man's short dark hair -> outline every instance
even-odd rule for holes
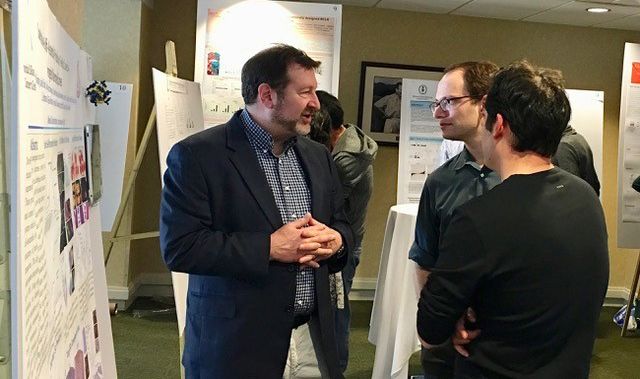
[[[456,70],[463,70],[463,75],[464,87],[474,101],[480,101],[487,93],[491,85],[491,81],[494,74],[498,71],[499,67],[494,63],[487,61],[468,61],[447,66],[444,71],[445,74]]]
[[[332,127],[332,120],[328,111],[321,107],[320,110],[315,112],[312,119],[310,132],[308,135],[309,138],[326,146],[330,149],[330,134]]]
[[[533,66],[529,62],[522,60],[501,69],[495,76],[486,100],[487,121],[486,128],[491,131],[498,112],[509,126],[513,136],[511,143],[514,149],[519,152],[532,151],[546,157],[552,156],[556,151],[563,132],[568,124],[571,114],[571,107],[564,89],[564,82],[561,71]]]
[[[312,59],[303,51],[292,46],[283,44],[278,44],[274,46],[263,50],[252,57],[243,65],[241,74],[242,94],[245,104],[252,104],[256,102],[258,94],[258,88],[260,84],[266,83],[278,93],[281,94],[289,81],[287,73],[288,69],[291,64],[297,64],[306,69],[317,69],[321,63]]]
[[[315,92],[317,96],[321,105],[321,109],[326,110],[330,116],[332,127],[336,129],[340,128],[344,123],[344,112],[340,102],[336,97],[331,94],[323,90],[319,90]]]

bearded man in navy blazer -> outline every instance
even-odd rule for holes
[[[184,354],[182,360],[187,378],[271,378],[296,377],[285,371],[292,329],[309,322],[316,354],[324,378],[343,378],[338,366],[328,274],[343,268],[353,245],[352,232],[344,214],[341,187],[332,158],[325,147],[301,136],[309,133],[312,116],[320,107],[316,92],[315,70],[320,64],[302,51],[287,45],[277,45],[260,52],[248,60],[243,67],[241,77],[245,108],[235,113],[228,123],[198,133],[174,145],[167,159],[168,168],[164,177],[160,221],[160,238],[163,257],[169,269],[190,274],[188,291]]]

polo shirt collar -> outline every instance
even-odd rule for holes
[[[469,165],[478,170],[482,170],[480,169],[484,168],[477,164],[477,163],[466,147],[466,144],[462,151],[456,156],[451,159],[454,159],[453,163],[453,167],[456,171],[462,168],[467,165]]]

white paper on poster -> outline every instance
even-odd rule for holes
[[[430,110],[430,104],[434,102],[438,81],[418,79],[403,79],[401,103],[401,122],[399,142],[398,182],[397,203],[418,203],[427,175],[439,166],[440,154],[440,147],[443,140],[438,122]]]
[[[6,48],[4,30],[4,23],[1,17],[0,20],[0,60],[0,69],[2,77],[2,84],[1,93],[3,101],[2,118],[3,116],[3,124],[5,135],[5,146],[7,147],[11,146],[12,137],[11,122],[11,102],[12,96],[11,92],[12,84],[11,72]],[[10,148],[5,148],[5,167],[12,167]]]
[[[166,159],[170,150],[173,145],[188,136],[203,130],[203,111],[201,105],[200,84],[170,76],[158,70],[153,69],[154,94],[157,114],[157,131],[161,172],[162,179],[167,168]],[[186,320],[186,297],[188,286],[188,274],[172,272],[172,278],[179,332],[182,336]]]
[[[172,146],[184,138],[204,129],[203,110],[199,105],[202,97],[199,83],[193,82],[170,76],[156,69],[153,69],[154,94],[157,114],[157,125],[160,163],[162,174],[166,169],[166,158]]]
[[[32,126],[26,136],[30,148],[25,152],[24,191],[24,203],[20,217],[24,237],[20,256],[23,269],[19,285],[25,295],[21,302],[23,313],[22,323],[24,360],[23,377],[34,378],[50,377],[51,373],[59,373],[62,378],[73,374],[103,377],[108,372],[115,372],[109,361],[114,358],[107,302],[101,238],[92,237],[92,230],[100,230],[99,210],[90,206],[83,129],[66,129]],[[97,298],[99,288],[103,297]]]
[[[91,58],[79,48],[54,17],[45,0],[33,0],[26,2],[16,2],[12,14],[12,31],[14,38],[14,71],[12,137],[15,142],[12,146],[12,208],[11,220],[12,234],[12,324],[13,378],[86,377],[117,378],[116,374],[107,298],[98,298],[96,289],[106,290],[101,239],[91,239],[91,229],[101,225],[89,204],[84,149],[83,125],[95,122],[95,107],[85,99],[85,89],[90,83],[92,73]]]
[[[244,1],[230,0],[198,0],[195,70],[195,81],[201,83],[202,91],[205,127],[213,126],[226,122],[235,111],[243,107],[244,102],[241,96],[240,79],[241,69],[246,60],[259,51],[276,43],[286,43],[303,50],[312,58],[321,62],[321,66],[317,72],[318,88],[337,94],[339,74],[341,23],[342,5],[253,0]],[[261,27],[263,19],[270,19],[269,28],[265,29]]]
[[[96,107],[96,123],[100,126],[101,152],[103,187],[102,196],[100,200],[101,208],[101,223],[104,231],[110,231],[114,222],[116,213],[121,201],[124,178],[124,173],[132,100],[133,84],[106,82],[108,90],[112,91],[109,105]]]
[[[632,189],[631,185],[640,175],[640,44],[625,43],[622,74],[619,125],[618,165],[618,246],[625,248],[640,248],[640,194]]]

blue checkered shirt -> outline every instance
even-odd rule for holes
[[[273,155],[273,140],[270,134],[254,122],[245,108],[241,114],[241,119],[245,127],[245,132],[254,151],[271,189],[278,209],[280,213],[283,224],[290,222],[302,217],[311,210],[311,194],[306,181],[304,172],[300,164],[294,149],[295,137],[285,143],[283,153],[279,156]],[[312,312],[315,300],[314,270],[306,266],[299,266],[296,281],[296,293],[294,303],[294,314],[308,314]]]

